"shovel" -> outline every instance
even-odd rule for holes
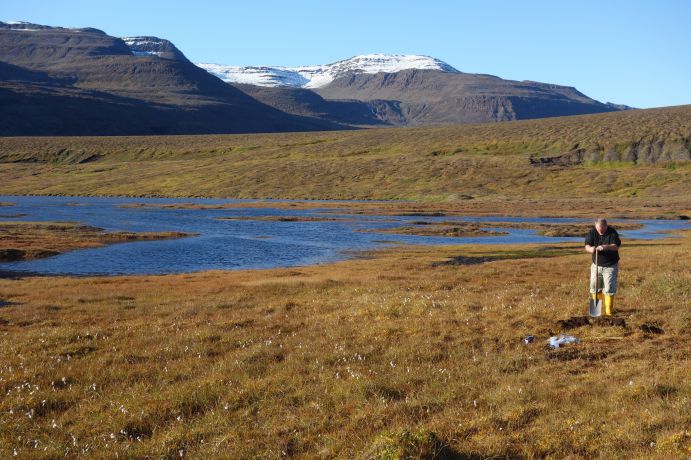
[[[602,300],[598,298],[599,282],[598,284],[599,279],[598,270],[598,255],[599,251],[596,251],[595,259],[596,271],[595,300],[591,297],[590,301],[589,310],[589,315],[593,317],[597,317],[601,316],[602,306]]]

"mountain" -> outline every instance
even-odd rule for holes
[[[170,41],[151,36],[137,36],[133,37],[121,37],[132,53],[136,56],[152,56],[189,62],[182,52],[173,45]]]
[[[399,118],[403,119],[407,125],[418,125],[504,121],[607,112],[617,109],[594,100],[579,92],[575,88],[529,81],[518,81],[506,80],[490,75],[412,69],[390,74],[371,74],[359,73],[342,76],[327,85],[314,90],[326,99],[352,99],[364,101],[378,100],[397,101],[400,112]]]
[[[424,125],[502,121],[607,112],[630,109],[626,106],[599,102],[588,97],[572,87],[529,81],[506,80],[492,75],[465,73],[438,59],[426,56],[370,54],[358,56],[331,64],[301,67],[238,67],[201,63],[196,64],[258,99],[283,111],[304,114],[356,125],[382,124],[387,125]],[[313,91],[321,97],[319,108],[315,110],[315,97],[294,91],[298,88]],[[348,102],[349,115],[343,115],[344,102]],[[353,120],[353,115],[359,113],[365,115]]]
[[[264,103],[285,112],[307,117],[319,118],[331,122],[354,127],[369,127],[395,125],[400,125],[404,122],[393,123],[399,110],[395,102],[387,101],[371,101],[365,102],[354,100],[330,100],[324,98],[312,90],[285,86],[277,87],[269,87],[244,84],[235,84],[234,86],[254,98]]]
[[[436,70],[451,73],[458,73],[457,70],[442,61],[428,56],[387,54],[371,54],[357,56],[330,64],[323,65],[296,67],[239,67],[205,63],[196,64],[227,82],[271,87],[282,86],[308,88],[319,88],[327,85],[340,77],[355,73],[373,74],[382,73],[394,73],[410,69]]]
[[[0,135],[54,135],[183,134],[298,131],[345,128],[324,120],[288,114],[255,99],[194,65],[169,41],[153,37],[128,37],[123,40],[92,28],[61,28],[21,22],[0,23]]]
[[[326,130],[384,126],[429,125],[514,120],[626,110],[626,106],[595,101],[571,87],[528,81],[505,80],[491,75],[464,73],[438,59],[429,56],[373,54],[357,56],[330,64],[298,67],[237,67],[212,64],[193,64],[171,41],[153,36],[113,37],[98,29],[56,27],[25,22],[0,22],[0,135],[112,135],[228,133]]]

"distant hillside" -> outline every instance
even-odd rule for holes
[[[463,73],[442,61],[428,56],[374,54],[357,56],[330,64],[292,68],[280,67],[236,67],[211,64],[193,64],[171,41],[152,36],[113,37],[98,29],[53,27],[22,22],[0,23],[0,135],[109,135],[196,134],[307,131],[394,126],[414,126],[505,121],[626,110],[626,106],[595,101],[570,87],[534,82],[517,82],[486,75]]]
[[[305,88],[283,87],[269,87],[244,84],[235,84],[234,86],[254,98],[266,104],[288,113],[309,117],[314,117],[349,126],[370,127],[379,127],[404,124],[404,120],[396,118],[399,113],[398,104],[392,101],[371,101],[365,102],[354,100],[336,100],[326,99],[314,91]]]
[[[331,64],[299,67],[237,67],[202,63],[198,65],[264,102],[289,113],[313,116],[359,126],[374,125],[407,126],[504,121],[627,110],[627,106],[595,101],[571,87],[528,81],[505,80],[491,75],[463,73],[444,62],[427,56],[374,54],[358,56]],[[320,103],[315,107],[315,96],[307,96],[308,91],[314,91],[331,104]],[[345,115],[343,103],[347,103],[348,111]]]
[[[194,136],[115,137],[50,137],[0,138],[0,194],[33,194],[197,196],[251,198],[343,199],[394,199],[439,200],[480,199],[644,198],[652,201],[674,197],[687,201],[691,193],[691,106],[674,107],[501,123],[415,128],[396,128],[306,133]]]
[[[362,101],[384,100],[399,102],[395,120],[389,120],[394,124],[399,124],[398,120],[404,120],[405,125],[420,125],[504,121],[609,112],[616,109],[587,97],[574,88],[535,82],[519,82],[486,75],[411,69],[391,74],[353,74],[341,77],[315,91],[326,99],[354,99]]]
[[[0,103],[4,109],[0,112],[0,135],[139,134],[217,133],[322,130],[340,127],[326,121],[290,115],[260,102],[195,66],[171,42],[153,37],[129,37],[130,45],[137,51],[136,56],[126,42],[96,29],[65,29],[25,23],[15,24],[0,23]]]

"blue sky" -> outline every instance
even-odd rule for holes
[[[567,2],[557,1],[426,1],[350,0],[341,2],[319,1],[208,1],[182,2],[151,0],[118,2],[23,0],[5,3],[0,10],[0,20],[19,20],[70,27],[93,26],[115,36],[153,35],[169,39],[194,62],[211,62],[234,65],[282,65],[289,66],[328,63],[358,54],[379,53],[422,54],[440,58],[463,72],[486,73],[517,80],[532,80],[574,86],[587,95],[603,102],[609,101],[643,108],[691,103],[691,0],[626,1],[612,0]]]

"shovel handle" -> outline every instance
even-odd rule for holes
[[[599,279],[598,268],[598,256],[599,250],[598,252],[596,247],[595,249],[595,259],[596,271],[595,276],[596,274],[595,293],[595,300],[597,303],[597,296],[599,288],[599,282],[598,284]]]

